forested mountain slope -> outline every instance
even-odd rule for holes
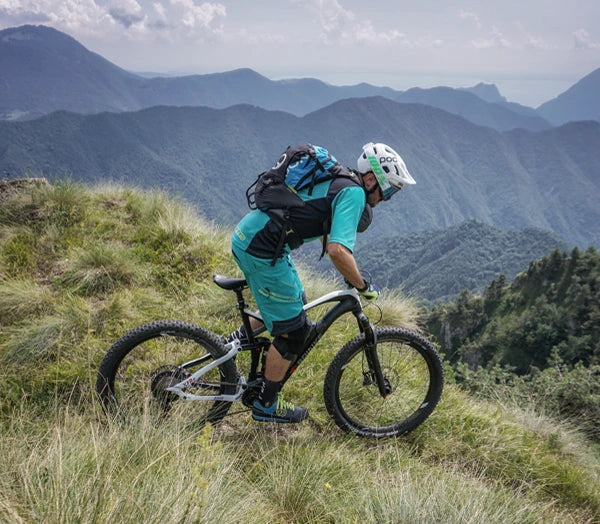
[[[571,366],[579,362],[587,366],[600,364],[600,255],[593,247],[583,252],[576,248],[569,253],[557,250],[539,260],[531,262],[528,269],[519,275],[510,284],[503,276],[489,283],[482,295],[476,296],[464,291],[454,302],[436,307],[428,321],[430,331],[435,334],[444,353],[451,359],[464,361],[472,367],[487,367],[498,364],[514,368],[517,373],[529,373],[534,369],[544,369],[552,365],[554,357],[558,357]]]
[[[366,237],[364,244],[357,251],[356,256],[360,266],[366,268],[374,275],[378,284],[391,288],[400,287],[409,294],[432,301],[453,299],[463,290],[480,291],[492,280],[502,274],[510,280],[526,268],[532,260],[540,258],[558,248],[569,249],[566,242],[550,232],[532,228],[516,231],[503,231],[473,219],[460,225],[440,230],[431,230],[388,237],[383,239]]]

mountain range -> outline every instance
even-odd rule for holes
[[[344,165],[354,166],[362,145],[372,139],[395,145],[418,183],[377,208],[372,228],[381,236],[447,227],[474,218],[506,230],[536,227],[552,231],[574,246],[600,245],[600,123],[591,121],[574,123],[537,132],[517,130],[502,133],[432,107],[418,104],[401,104],[383,97],[345,99],[303,117],[242,104],[221,110],[202,107],[155,107],[137,112],[88,115],[59,112],[31,121],[0,123],[0,171],[15,177],[27,173],[94,181],[112,179],[151,188],[159,187],[184,195],[207,216],[232,225],[246,210],[245,190],[259,172],[270,166],[288,145],[305,141],[326,146]]]
[[[593,71],[563,93],[554,99],[542,104],[538,109],[538,113],[551,122],[559,124],[571,121],[584,120],[593,120],[600,121],[600,68]]]
[[[9,120],[34,118],[60,109],[86,114],[108,111],[118,112],[133,111],[157,105],[227,107],[238,104],[248,104],[301,116],[346,98],[357,97],[383,96],[396,101],[431,105],[462,116],[477,124],[503,131],[517,128],[540,130],[572,120],[600,119],[596,109],[600,104],[600,69],[585,78],[560,97],[543,105],[539,111],[505,100],[493,85],[479,84],[470,88],[456,89],[445,87],[402,91],[365,84],[350,86],[336,86],[311,78],[273,81],[249,69],[242,69],[221,73],[175,77],[158,76],[151,78],[126,71],[87,49],[70,36],[47,26],[21,26],[0,31],[0,84],[4,88],[0,101],[0,118]]]
[[[600,193],[600,122],[594,122],[600,73],[594,72],[553,101],[535,109],[508,102],[494,85],[481,83],[471,88],[414,88],[403,92],[364,84],[339,88],[314,79],[272,81],[249,69],[184,77],[145,77],[124,70],[88,50],[68,35],[45,26],[27,26],[0,31],[0,84],[6,88],[0,96],[0,176],[11,178],[41,174],[51,179],[69,178],[86,182],[118,181],[147,188],[161,188],[185,197],[207,217],[230,227],[246,212],[245,189],[290,144],[306,141],[327,146],[343,164],[353,166],[361,145],[370,140],[387,142],[399,150],[418,183],[378,208],[368,234],[359,239],[362,266],[376,271],[379,284],[391,287],[400,286],[429,300],[447,299],[465,287],[475,291],[502,272],[512,277],[530,261],[558,247],[600,245],[600,211],[597,204]],[[584,119],[555,127],[553,123]]]

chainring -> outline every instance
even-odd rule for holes
[[[243,404],[247,407],[252,408],[255,401],[258,399],[261,388],[261,383],[259,382],[252,387],[248,387],[243,393],[241,399]]]

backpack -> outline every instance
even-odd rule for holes
[[[296,194],[301,190],[309,188],[308,194],[312,194],[315,185],[322,182],[338,177],[346,177],[360,183],[355,174],[340,164],[325,148],[305,143],[287,149],[272,168],[258,175],[257,180],[245,190],[249,209],[259,209],[268,213],[270,217],[282,224],[282,234],[277,251],[273,259],[272,265],[280,255],[285,242],[293,249],[299,247],[303,242],[299,235],[295,234],[289,219],[289,209],[296,207],[303,207],[308,204]],[[325,251],[325,241],[322,249]]]
[[[257,179],[245,192],[250,209],[259,209],[263,211],[280,210],[293,207],[302,207],[306,204],[296,193],[301,190],[310,187],[309,194],[311,194],[315,184],[331,179],[343,173],[343,176],[349,176],[335,158],[331,156],[325,148],[308,144],[301,144],[287,149],[272,168],[260,174]]]

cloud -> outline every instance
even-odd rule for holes
[[[107,9],[96,4],[94,0],[1,0],[0,13],[0,22],[10,25],[44,23],[70,32],[91,34],[95,32],[100,33],[100,28],[115,21],[108,13]]]
[[[45,23],[66,31],[75,35],[90,35],[103,36],[120,34],[129,38],[138,38],[150,39],[158,31],[166,35],[166,31],[172,29],[173,37],[179,38],[177,30],[186,29],[185,33],[181,38],[198,35],[203,37],[207,34],[217,34],[223,29],[215,23],[226,16],[226,7],[220,3],[206,2],[198,3],[194,0],[171,0],[167,3],[157,0],[152,3],[139,0],[112,0],[101,2],[97,0],[0,0],[0,23],[7,26],[28,23]]]
[[[574,45],[576,49],[600,49],[600,42],[593,40],[588,32],[584,29],[577,29],[573,34],[575,39],[575,43]]]
[[[530,48],[546,50],[556,49],[556,46],[549,44],[545,39],[537,37],[530,35],[526,36],[525,46]]]
[[[478,29],[482,29],[482,24],[478,15],[474,13],[471,12],[461,11],[459,15],[462,20],[466,20],[472,22]]]
[[[136,0],[120,0],[114,3],[108,8],[108,12],[113,19],[124,26],[126,28],[128,28],[135,24],[143,22],[147,17],[142,13],[142,9]]]
[[[227,13],[226,8],[223,4],[205,2],[197,5],[194,0],[171,0],[171,5],[175,6],[180,8],[182,12],[180,20],[185,27],[190,28],[200,27],[201,28],[209,28],[214,21],[219,17],[225,17]]]
[[[241,28],[233,32],[228,32],[222,36],[223,40],[228,43],[236,45],[242,42],[249,45],[279,45],[289,43],[289,41],[287,37],[281,34],[262,31],[258,32],[248,29]]]
[[[488,38],[484,38],[471,41],[471,45],[477,49],[500,48],[509,48],[513,47],[511,42],[505,38],[501,32],[494,26]]]
[[[391,46],[400,46],[409,48],[418,47],[440,47],[443,42],[439,39],[431,39],[423,38],[413,41],[403,32],[397,29],[391,24],[387,27],[381,24],[376,27],[370,18],[359,18],[354,12],[343,7],[338,0],[289,0],[290,2],[308,10],[313,17],[315,24],[319,25],[321,30],[319,37],[324,44],[330,46],[341,44],[346,45],[358,44],[376,47]]]
[[[32,2],[20,0],[3,0],[0,4],[0,21],[6,21],[6,25],[14,24],[47,22],[51,19],[46,13],[42,5],[38,2]]]
[[[348,37],[350,39],[361,44],[366,44],[374,46],[392,46],[408,48],[438,48],[443,46],[443,40],[424,37],[415,40],[411,40],[406,34],[394,29],[394,30],[377,31],[373,27],[372,21],[363,21],[360,26],[356,26]]]
[[[531,35],[522,22],[518,22],[517,27],[521,34],[522,39],[521,41],[523,47],[531,49],[544,50],[554,50],[558,49],[558,46],[550,43],[544,38]]]
[[[412,46],[407,37],[406,34],[396,30],[386,31],[379,31],[375,30],[371,21],[365,21],[359,26],[352,28],[352,32],[347,35],[348,37],[361,43],[376,44],[382,44],[399,43],[408,47]]]
[[[292,4],[297,4],[301,7],[306,8],[315,16],[315,22],[321,25],[322,29],[327,32],[338,30],[343,30],[347,24],[355,19],[355,14],[351,11],[346,9],[340,4],[338,0],[290,0]]]

